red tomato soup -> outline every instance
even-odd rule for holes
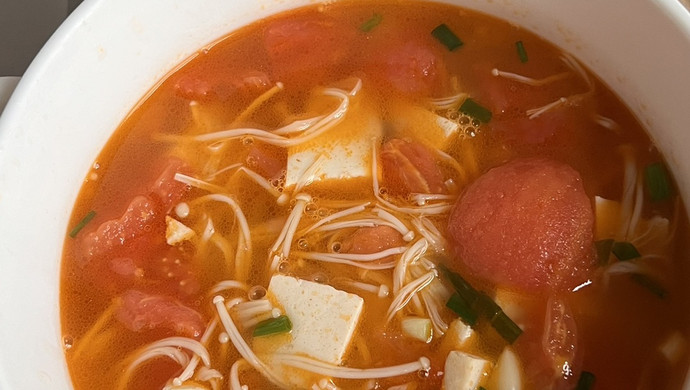
[[[165,79],[132,111],[94,162],[75,205],[66,237],[62,269],[61,314],[66,358],[75,389],[383,389],[679,389],[688,367],[687,219],[665,161],[633,115],[605,85],[574,58],[527,31],[479,13],[432,3],[338,1],[291,11],[252,24],[201,50]]]

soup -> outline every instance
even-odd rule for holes
[[[525,30],[478,13],[433,3],[343,1],[296,10],[250,25],[205,48],[166,77],[128,116],[91,168],[74,209],[63,258],[61,308],[66,359],[76,388],[178,389],[252,388],[379,389],[487,388],[680,388],[688,365],[685,255],[686,215],[661,156],[633,116],[610,90],[573,58]]]

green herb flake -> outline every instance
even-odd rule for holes
[[[472,326],[476,324],[478,317],[477,313],[472,308],[470,304],[458,293],[454,293],[449,299],[446,304],[446,306],[458,315],[467,325]]]
[[[477,301],[478,293],[467,281],[458,274],[451,271],[444,265],[441,264],[439,268],[441,269],[445,276],[451,283],[457,292],[470,306],[474,306],[475,302]]]
[[[447,307],[453,311],[467,324],[471,326],[475,325],[479,316],[486,318],[501,337],[511,344],[521,335],[523,331],[515,322],[510,319],[496,302],[484,292],[478,291],[473,287],[460,275],[451,271],[442,264],[438,267],[447,279],[452,284],[456,291],[450,298],[446,304]]]
[[[284,333],[288,332],[292,330],[292,324],[289,318],[285,315],[281,315],[281,316],[263,321],[258,324],[255,328],[253,332],[253,336],[258,337],[277,334]]]
[[[586,371],[582,371],[576,387],[576,390],[588,390],[592,389],[596,379],[594,374],[590,372]]]
[[[370,32],[382,22],[383,18],[382,14],[374,13],[372,17],[360,25],[360,31],[365,32]]]
[[[432,30],[431,34],[441,43],[448,48],[449,51],[452,51],[462,46],[463,42],[458,38],[456,34],[451,31],[449,27],[445,24],[441,24]]]
[[[645,275],[635,273],[631,275],[631,279],[641,286],[644,287],[659,298],[662,299],[666,297],[667,291],[655,280]]]
[[[604,266],[608,264],[610,256],[614,243],[614,239],[606,239],[600,240],[595,242],[595,246],[597,255],[598,262],[600,266]]]
[[[659,202],[668,199],[671,195],[671,186],[669,176],[666,168],[664,164],[660,162],[652,163],[646,166],[644,171],[645,183],[650,197],[653,202]]]
[[[635,259],[642,256],[633,244],[629,242],[615,242],[612,246],[611,252],[620,260],[625,261]]]
[[[484,123],[488,123],[491,119],[492,115],[491,111],[481,105],[471,98],[467,98],[462,104],[459,109],[459,111],[478,120],[479,121]]]
[[[522,63],[526,63],[528,60],[528,56],[526,50],[522,41],[517,41],[516,44],[516,48],[518,56],[521,62]]]
[[[80,222],[76,224],[69,234],[69,237],[74,238],[75,238],[78,233],[95,217],[96,213],[93,209],[90,212],[86,214]]]
[[[511,344],[523,333],[522,329],[507,315],[502,310],[492,318],[490,322],[492,326],[501,336],[504,340]]]

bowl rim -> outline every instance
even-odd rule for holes
[[[162,77],[197,50],[244,23],[286,9],[313,3],[315,0],[242,0],[229,5],[226,0],[205,0],[203,8],[183,0],[87,0],[75,10],[50,39],[29,67],[0,117],[0,269],[0,359],[0,388],[71,388],[64,361],[58,310],[60,261],[67,222],[82,181],[102,146],[140,98]],[[684,103],[690,100],[690,78],[680,78],[690,60],[690,13],[676,0],[659,0],[644,2],[583,0],[579,2],[545,2],[538,0],[456,0],[470,8],[496,15],[533,31],[575,55],[616,90],[646,126],[662,129],[653,139],[665,153],[685,200],[690,198],[690,161],[681,145],[690,147],[690,132],[681,131],[690,121]],[[588,17],[588,29],[608,32],[603,41],[617,40],[620,44],[613,47],[586,38],[588,34],[577,29],[564,15]],[[607,15],[614,15],[626,24],[620,31],[607,26]],[[648,72],[655,73],[655,80],[632,80],[625,75]],[[646,34],[624,39],[623,34],[630,34],[635,25],[646,25]],[[163,42],[160,51],[151,47],[164,29],[170,42]],[[107,110],[87,111],[94,104],[111,104]],[[132,72],[131,77],[113,75],[100,70]],[[185,18],[174,19],[160,9],[169,9]],[[595,14],[591,9],[617,10],[610,14]],[[154,30],[149,25],[151,18],[160,19]],[[640,46],[647,50],[647,57],[639,58]],[[615,50],[620,57],[613,60],[607,50]],[[202,21],[214,27],[198,27]],[[79,114],[82,122],[70,117]],[[661,53],[666,61],[657,61]],[[65,92],[79,91],[79,96]]]

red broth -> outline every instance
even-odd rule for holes
[[[75,389],[112,388],[228,388],[237,367],[239,383],[254,388],[288,387],[362,389],[388,388],[431,389],[453,385],[500,390],[507,380],[527,388],[575,388],[578,382],[595,377],[594,388],[681,388],[688,365],[687,216],[660,155],[637,120],[611,90],[573,58],[524,29],[475,12],[434,3],[340,1],[296,10],[254,23],[205,48],[171,74],[130,113],[94,163],[74,207],[62,265],[61,314],[66,358]],[[321,317],[294,318],[291,332],[255,337],[256,322],[295,311],[271,282],[276,274],[298,278],[308,294],[341,294],[332,306],[315,304]],[[334,345],[341,350],[327,373],[314,366],[321,349],[310,335],[339,320],[353,325]],[[477,321],[453,312],[453,293],[465,300]],[[282,359],[307,358],[309,367],[280,366]],[[472,288],[457,290],[452,281],[459,274]],[[344,298],[361,304],[361,312],[345,309]],[[226,311],[240,341],[218,314]],[[239,350],[243,341],[262,364]],[[347,380],[345,367],[363,369]],[[295,346],[300,337],[311,340],[302,350]],[[462,361],[480,368],[463,372]],[[390,367],[405,365],[392,375]]]

